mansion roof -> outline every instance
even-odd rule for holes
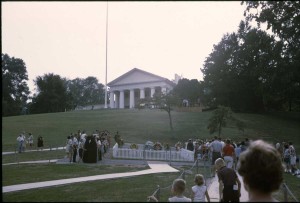
[[[164,82],[172,86],[175,86],[176,84],[166,78],[147,72],[137,68],[133,68],[133,69],[115,79],[107,84],[110,87],[126,85],[131,84],[129,85],[136,84],[147,83],[160,82]]]

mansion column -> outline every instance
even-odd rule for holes
[[[120,90],[120,96],[119,100],[120,98],[119,103],[119,108],[123,109],[124,107],[124,90]]]
[[[145,97],[145,92],[144,88],[141,88],[140,91],[140,99],[144,99]]]
[[[115,108],[114,103],[114,92],[110,92],[110,108]]]
[[[130,92],[130,104],[129,108],[134,108],[135,107],[135,103],[134,98],[135,100],[134,95],[134,89],[131,89]]]
[[[155,87],[151,87],[151,97],[152,99],[155,92]]]
[[[117,108],[119,108],[119,102],[120,94],[115,94],[115,103],[114,107]]]
[[[161,87],[162,93],[165,94],[167,93],[167,88],[165,87]]]

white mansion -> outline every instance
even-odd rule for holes
[[[107,84],[109,88],[110,98],[110,103],[109,108],[121,108],[119,109],[127,108],[134,108],[138,99],[151,98],[155,92],[162,92],[166,93],[173,89],[173,87],[177,84],[167,79],[157,75],[141,70],[137,68],[133,68],[133,69],[124,74],[112,81]],[[180,78],[176,73],[175,78],[176,83]]]

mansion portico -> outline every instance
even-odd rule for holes
[[[137,103],[138,99],[151,98],[155,92],[159,92],[166,93],[173,89],[176,84],[173,82],[167,79],[145,71],[141,70],[137,68],[135,68],[124,74],[112,81],[107,84],[109,88],[110,98],[110,108],[121,108],[119,109],[128,108],[134,108],[136,103]]]

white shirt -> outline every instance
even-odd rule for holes
[[[33,135],[31,135],[28,137],[28,141],[31,142],[33,141]]]
[[[72,146],[72,142],[73,144],[72,139],[67,139],[67,144],[68,146]]]
[[[18,136],[17,139],[18,142],[24,141],[24,140],[23,136]]]
[[[222,150],[222,145],[220,141],[218,140],[214,140],[210,145],[211,148],[213,152],[221,152]]]
[[[241,152],[241,147],[239,146],[235,148],[235,153],[236,157],[240,157],[239,156]]]
[[[101,146],[101,141],[99,139],[97,142],[98,147]]]
[[[225,145],[224,141],[220,141],[222,146],[222,150],[223,149]]]
[[[82,139],[85,139],[86,135],[84,132],[83,135],[82,133],[80,138]]]
[[[170,198],[169,197],[168,202],[191,202],[191,199],[184,196],[181,197],[175,196]]]
[[[78,141],[76,137],[73,137],[72,144],[74,145],[78,145]]]
[[[192,187],[192,191],[194,192],[194,200],[192,201],[197,202],[205,202],[205,192],[207,191],[207,187],[205,185],[201,185],[201,186],[196,185]]]

